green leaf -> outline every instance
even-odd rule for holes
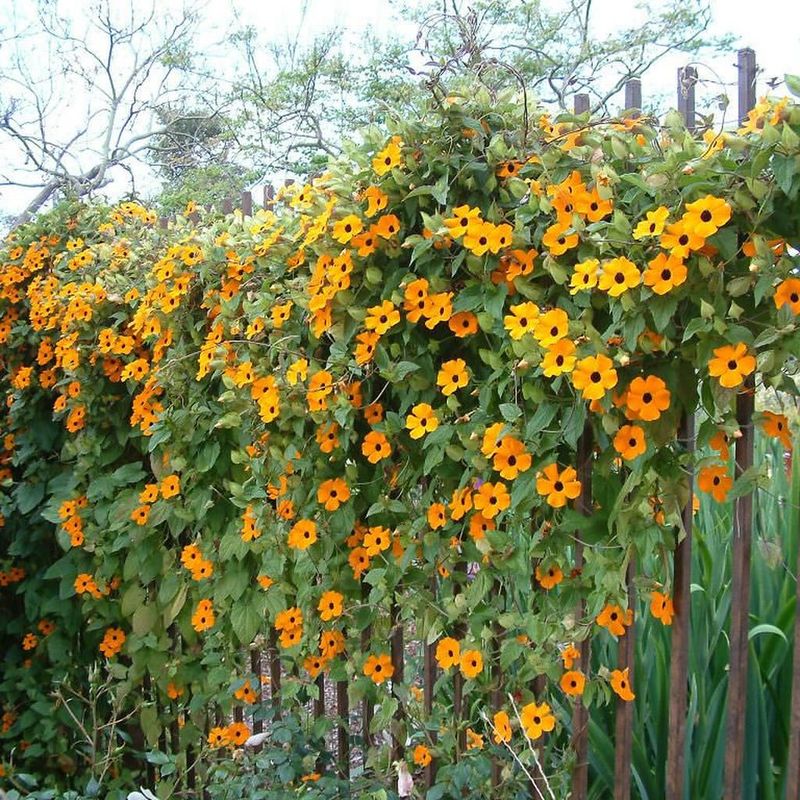
[[[800,75],[790,74],[785,74],[784,80],[789,91],[796,97],[800,97]]]
[[[783,639],[788,645],[788,640],[785,633],[781,629],[774,625],[767,623],[762,623],[749,630],[748,635],[748,640],[751,640],[760,635],[765,634],[769,634],[776,635]]]
[[[220,444],[216,441],[209,441],[200,450],[193,463],[194,468],[200,473],[208,472],[215,464],[220,453]]]
[[[235,603],[232,608],[230,614],[231,624],[236,635],[242,645],[248,646],[253,640],[260,627],[262,620],[262,615],[247,598],[242,598],[239,602]]]
[[[503,403],[499,405],[499,410],[505,421],[509,422],[513,422],[521,416],[522,412],[520,408],[517,405],[509,403]]]
[[[158,612],[155,604],[140,605],[134,612],[132,619],[132,628],[134,633],[139,636],[143,636],[152,630],[158,617]]]

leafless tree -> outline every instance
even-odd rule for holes
[[[75,4],[42,1],[35,11],[35,22],[21,21],[19,30],[0,46],[0,186],[28,189],[29,201],[14,223],[23,222],[52,199],[62,196],[87,197],[123,174],[135,191],[135,167],[158,138],[174,134],[175,123],[185,121],[172,111],[167,120],[158,110],[180,107],[198,79],[191,68],[197,17],[191,11],[167,16],[153,5],[143,12],[141,4],[94,0],[82,15]],[[218,113],[212,93],[194,92],[191,115],[208,120]]]

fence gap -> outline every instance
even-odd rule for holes
[[[730,664],[729,668],[727,734],[724,768],[724,797],[734,800],[742,795],[742,771],[745,737],[747,684],[750,574],[753,500],[752,491],[734,500],[731,613],[730,628]],[[735,442],[735,477],[737,481],[753,464],[753,429],[754,391],[753,382],[748,381],[737,398],[737,419],[741,435]]]
[[[683,67],[678,68],[677,87],[677,103],[679,112],[683,115],[687,128],[690,132],[694,132],[696,128],[695,105],[695,87],[698,77],[696,68],[688,65]]]
[[[253,717],[253,733],[255,734],[263,732],[263,720],[257,717],[255,712],[259,709],[263,700],[262,665],[262,655],[260,647],[257,646],[252,649],[250,654],[251,670],[254,675],[256,695],[257,699]]]
[[[496,618],[492,625],[492,686],[490,694],[490,713],[493,714],[501,710],[504,701],[502,684],[503,680],[503,673],[500,662],[501,643],[504,629]],[[491,760],[491,785],[494,790],[500,785],[503,761],[494,755]],[[502,598],[500,582],[496,580],[492,590],[493,596]]]
[[[572,777],[572,800],[586,800],[588,788],[588,711],[579,696],[575,701],[572,718],[572,747],[575,753],[575,766]],[[577,500],[576,507],[579,512],[588,517],[592,511],[592,460],[593,436],[590,424],[587,421],[578,443],[577,458],[577,466],[578,478],[581,483],[581,493]],[[589,675],[590,643],[588,638],[577,644],[580,653],[579,666],[584,675]],[[583,545],[576,532],[575,559],[575,571],[581,570],[584,564]],[[576,609],[576,620],[582,620],[585,615],[585,602],[580,600]]]
[[[738,91],[738,111],[740,124],[744,123],[749,112],[756,105],[756,80],[757,68],[755,52],[750,48],[742,48],[737,51]]]
[[[634,702],[617,698],[615,726],[615,764],[614,795],[615,800],[630,800],[631,792],[631,779],[632,745],[634,710]],[[635,634],[635,618],[634,623],[628,627],[618,646],[618,669],[623,670],[628,669],[629,685],[634,686]],[[628,588],[628,609],[634,612],[636,600],[634,582],[636,569],[634,557],[631,553],[626,575],[626,584]]]
[[[693,521],[694,473],[691,462],[688,466],[688,496],[682,512],[682,519],[685,537],[677,542],[673,557],[673,595],[674,615],[671,634],[670,676],[666,776],[666,800],[683,800],[686,738],[688,685],[688,665],[691,597],[691,558]],[[681,419],[678,435],[688,454],[694,455],[694,415],[685,411]]]

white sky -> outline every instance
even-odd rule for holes
[[[238,22],[253,25],[272,41],[280,42],[294,35],[302,21],[304,33],[310,37],[335,25],[347,29],[346,41],[357,48],[360,33],[370,30],[379,34],[397,31],[412,39],[416,32],[413,25],[398,18],[390,0],[238,0],[230,4],[221,0],[207,0],[199,5],[206,20],[203,36],[212,44],[232,29],[234,13]],[[737,38],[736,47],[748,46],[755,49],[760,69],[757,92],[760,96],[768,91],[765,81],[774,77],[781,78],[785,72],[800,73],[800,0],[709,0],[714,18],[711,34],[733,33]],[[593,0],[598,34],[613,33],[618,26],[635,24],[640,15],[633,0]],[[669,98],[669,104],[674,104],[677,68],[685,62],[685,58],[677,54],[666,59],[644,77],[643,97],[659,95]],[[715,71],[725,84],[732,103],[728,119],[735,117],[736,81],[735,50],[730,55],[699,66],[700,77],[713,81]],[[0,31],[11,28],[30,12],[33,0],[0,0]],[[0,187],[0,212],[15,213],[22,209],[31,191]],[[79,21],[92,0],[56,0],[61,11]],[[11,151],[0,143],[0,172],[13,171],[14,164],[10,163]],[[158,0],[158,8],[180,8],[184,0]],[[127,9],[133,0],[111,0],[113,8]],[[718,94],[724,89],[718,85],[706,85],[706,95]],[[90,98],[70,98],[70,111]],[[561,5],[564,0],[543,0],[550,4]],[[118,192],[124,192],[128,186],[121,182]],[[116,187],[114,183],[107,191],[112,197]],[[0,84],[0,106],[3,102],[3,88]],[[205,49],[205,42],[197,41],[197,47]]]

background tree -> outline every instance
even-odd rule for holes
[[[214,92],[198,93],[198,80],[190,70],[198,16],[190,12],[172,15],[132,5],[124,9],[110,0],[101,0],[88,7],[85,17],[73,6],[64,9],[70,16],[59,15],[60,6],[43,2],[35,11],[35,23],[22,28],[3,46],[0,67],[0,86],[5,99],[5,112],[0,120],[0,136],[7,153],[7,164],[0,174],[0,185],[29,190],[25,208],[16,221],[26,219],[52,198],[66,195],[80,197],[90,194],[126,173],[125,189],[136,193],[136,164],[142,160],[156,138],[167,134],[175,118],[164,124],[158,112],[193,93],[201,105],[190,115],[195,121],[215,117]],[[194,145],[187,138],[183,145],[189,149]]]

